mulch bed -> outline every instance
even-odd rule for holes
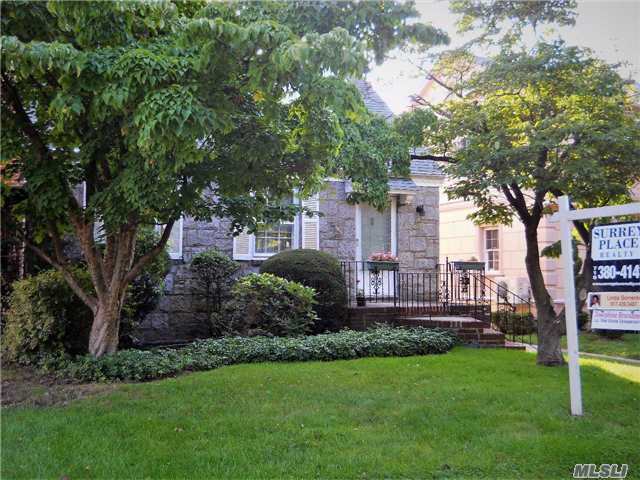
[[[117,385],[90,383],[86,384],[70,383],[51,375],[43,374],[33,369],[23,367],[2,365],[1,378],[1,403],[3,408],[20,406],[33,407],[64,406],[70,402],[82,398],[107,393],[115,389]]]

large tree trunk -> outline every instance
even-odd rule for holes
[[[94,317],[89,339],[89,353],[95,357],[99,357],[103,355],[113,353],[117,350],[119,339],[120,312],[121,308],[120,304],[110,304],[106,301],[104,302],[99,302]]]
[[[537,225],[525,225],[526,241],[526,256],[525,261],[537,312],[538,334],[538,342],[537,363],[552,366],[564,364],[560,341],[562,333],[562,323],[555,313],[551,298],[546,288],[540,265],[540,257],[538,244]]]

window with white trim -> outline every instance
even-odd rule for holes
[[[285,250],[301,248],[319,249],[319,215],[310,216],[297,214],[294,219],[273,224],[265,224],[258,226],[257,231],[253,234],[244,231],[233,238],[233,259],[238,260],[261,260]],[[286,205],[298,202],[303,206],[314,212],[318,212],[319,202],[317,194],[305,199],[300,199],[295,193],[282,201]]]
[[[284,220],[276,224],[264,224],[259,226],[254,236],[254,256],[268,256],[276,254],[280,252],[294,248],[293,244],[295,231],[295,220],[288,221]],[[291,204],[295,201],[292,195],[287,198],[283,199],[282,204],[286,206]]]
[[[293,248],[294,222],[283,222],[276,225],[265,225],[258,227],[255,236],[255,248],[254,252],[256,256],[271,255]]]
[[[499,240],[499,233],[498,229],[484,229],[484,255],[487,271],[498,271],[500,267]]]

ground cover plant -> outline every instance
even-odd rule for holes
[[[640,367],[590,360],[584,362],[582,372],[586,416],[579,418],[570,417],[566,368],[549,369],[536,366],[534,355],[519,351],[470,349],[458,347],[448,354],[329,362],[243,364],[151,383],[118,385],[113,393],[74,402],[68,407],[7,409],[2,416],[2,478],[218,478],[570,478],[575,463],[629,463],[629,478],[640,478],[640,452],[635,441],[640,424],[637,408],[640,397]]]
[[[395,328],[381,326],[364,332],[345,330],[341,332],[302,337],[230,337],[202,340],[182,349],[165,348],[151,351],[133,350],[123,350],[114,354],[98,358],[87,356],[53,366],[60,376],[85,381],[130,380],[140,381],[160,378],[186,371],[209,370],[223,366],[244,363],[306,361],[319,360],[323,361],[372,357],[421,355],[447,353],[456,343],[456,336],[449,331],[423,328]]]

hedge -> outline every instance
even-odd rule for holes
[[[108,381],[117,380],[140,381],[157,379],[187,371],[211,370],[226,365],[262,362],[324,361],[372,357],[404,356],[446,353],[458,342],[455,334],[445,330],[421,328],[397,328],[380,326],[364,332],[345,330],[339,332],[303,337],[228,337],[198,341],[182,349],[172,349],[168,348],[149,351],[126,350],[99,358],[87,356],[56,366],[59,375],[81,381]]]

